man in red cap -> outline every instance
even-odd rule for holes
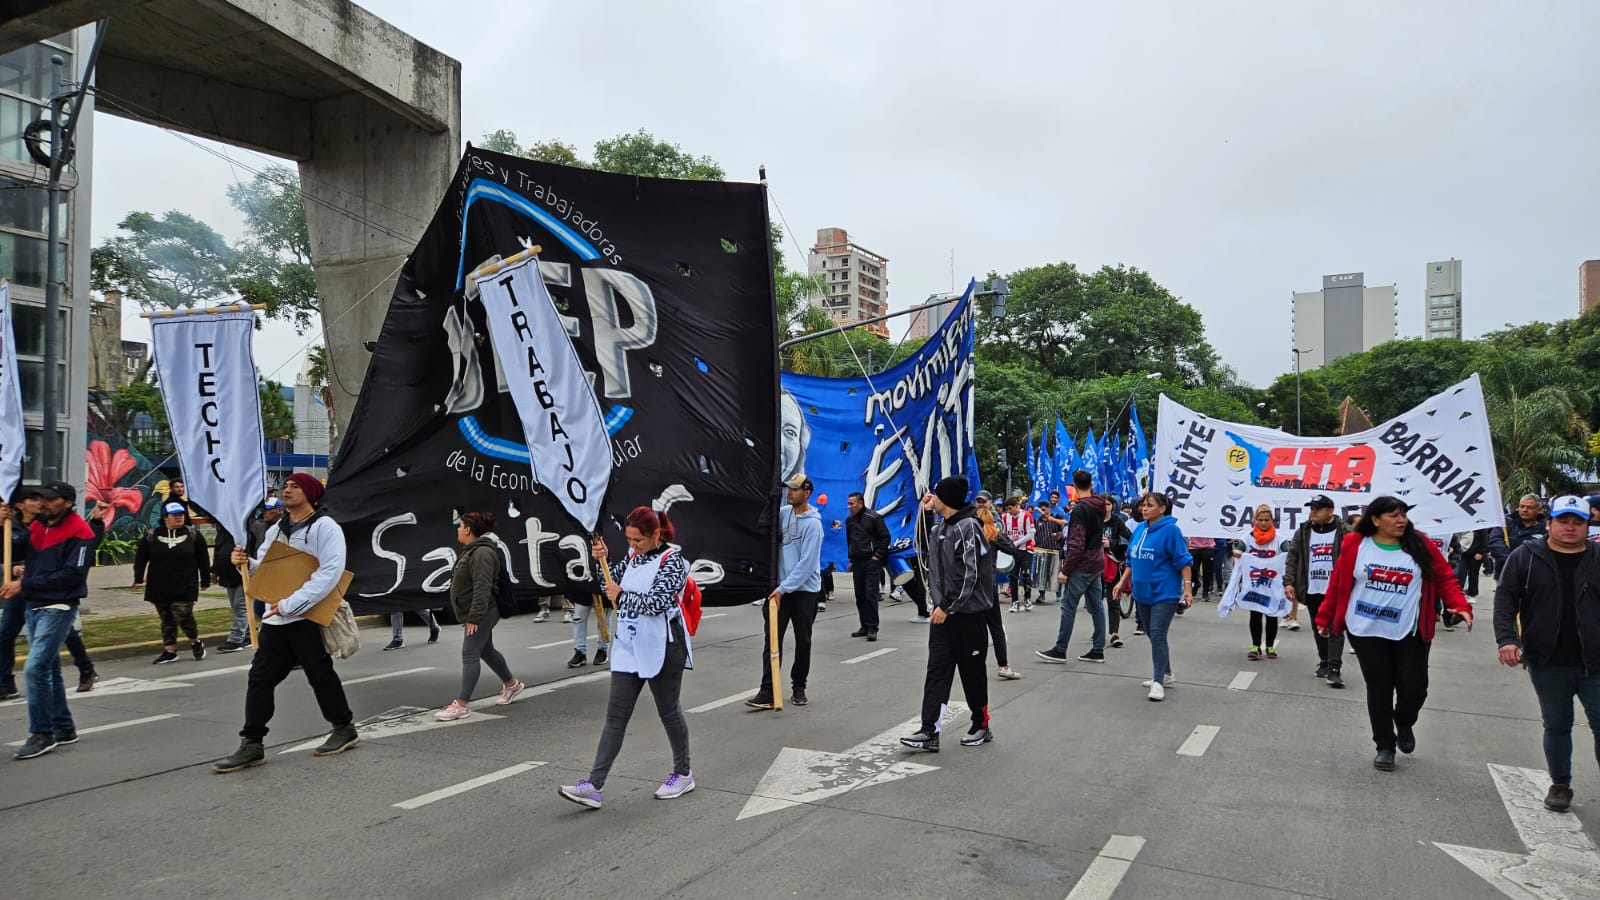
[[[280,541],[317,559],[318,567],[301,587],[279,602],[268,605],[262,618],[257,650],[249,671],[241,745],[232,755],[213,764],[214,772],[227,773],[265,763],[264,741],[275,707],[275,688],[297,665],[303,668],[324,718],[334,727],[327,740],[313,752],[317,757],[341,753],[360,742],[339,677],[322,643],[320,626],[302,616],[335,589],[345,569],[346,549],[342,530],[332,519],[319,513],[317,506],[325,491],[320,481],[304,473],[290,475],[281,495],[286,514],[268,531],[254,559],[237,546],[230,557],[234,565],[259,566],[273,543]]]

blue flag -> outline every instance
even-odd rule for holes
[[[1135,400],[1131,406],[1131,435],[1133,443],[1133,471],[1135,476],[1133,485],[1136,493],[1143,493],[1149,489],[1150,454],[1148,444],[1140,422]]]
[[[1038,478],[1037,459],[1032,436],[1031,421],[1027,423],[1026,436],[1026,456],[1025,463],[1031,489],[1029,497],[1029,506],[1033,504],[1038,491]]]
[[[1055,439],[1056,443],[1054,464],[1056,469],[1051,489],[1060,492],[1064,501],[1066,495],[1066,489],[1071,483],[1072,472],[1078,464],[1078,460],[1074,445],[1058,415],[1057,417]]]
[[[1099,478],[1100,459],[1101,447],[1100,443],[1096,438],[1091,426],[1085,439],[1084,448],[1079,460],[1079,467],[1090,472],[1092,477]]]

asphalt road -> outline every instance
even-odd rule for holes
[[[1600,781],[1579,710],[1575,814],[1552,824],[1533,811],[1539,795],[1502,799],[1489,765],[1543,769],[1537,708],[1524,673],[1497,666],[1489,629],[1441,634],[1434,647],[1431,694],[1418,729],[1419,749],[1392,773],[1375,772],[1355,658],[1345,665],[1351,689],[1336,692],[1315,679],[1311,632],[1283,633],[1280,661],[1246,662],[1246,617],[1221,620],[1204,604],[1174,623],[1174,667],[1179,683],[1160,704],[1145,700],[1148,649],[1130,633],[1106,664],[1046,665],[1032,656],[1055,636],[1057,607],[1005,616],[1021,681],[990,680],[996,742],[978,749],[955,746],[961,720],[938,755],[873,746],[916,717],[926,656],[926,627],[906,622],[911,604],[884,604],[882,641],[849,639],[856,621],[847,590],[818,618],[808,707],[756,713],[741,705],[759,679],[761,616],[750,606],[707,611],[682,699],[689,717],[697,791],[671,803],[651,798],[671,760],[650,700],[642,699],[598,813],[564,802],[555,788],[585,776],[601,729],[607,675],[568,668],[570,626],[518,617],[502,624],[495,638],[531,690],[508,708],[485,701],[468,720],[432,728],[431,711],[451,699],[459,674],[459,630],[430,647],[415,627],[404,651],[378,652],[387,630],[366,630],[364,652],[338,666],[359,720],[390,719],[345,755],[319,759],[296,747],[325,733],[309,689],[296,674],[280,688],[267,765],[221,777],[208,765],[237,746],[247,653],[153,667],[143,660],[105,663],[100,691],[69,697],[83,740],[31,761],[0,760],[0,829],[10,850],[3,892],[10,897],[708,897],[1215,898],[1415,896],[1489,900],[1504,895],[1435,843],[1534,856],[1534,865],[1567,865],[1579,896],[1600,895],[1600,873],[1582,853],[1583,833],[1600,834]],[[0,736],[25,738],[26,708],[15,701],[0,704]],[[1080,615],[1073,655],[1088,647],[1088,617]],[[485,670],[479,696],[492,696],[495,679]]]

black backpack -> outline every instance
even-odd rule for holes
[[[498,579],[496,587],[496,604],[499,617],[503,619],[514,615],[517,611],[517,605],[513,595],[513,587],[509,574],[508,567],[504,562],[503,558],[500,558],[500,565],[498,569]]]

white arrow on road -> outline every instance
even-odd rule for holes
[[[1576,900],[1600,897],[1600,853],[1575,815],[1550,812],[1542,807],[1542,799],[1549,779],[1544,771],[1491,764],[1487,765],[1513,825],[1528,853],[1521,854],[1435,843],[1440,848],[1506,895],[1517,900]]]
[[[736,819],[741,820],[807,803],[812,803],[857,789],[886,783],[937,770],[936,766],[911,761],[906,757],[925,758],[931,755],[903,748],[898,739],[921,728],[921,719],[917,716],[841,753],[815,751],[783,747]],[[968,711],[964,704],[950,703],[946,711],[946,723]]]

